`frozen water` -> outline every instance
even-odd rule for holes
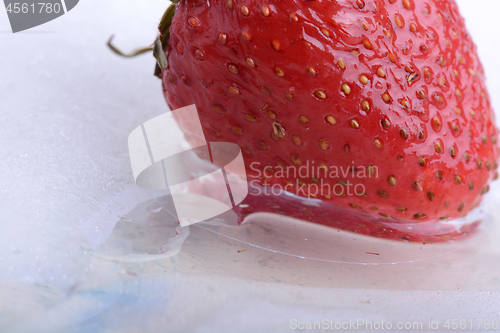
[[[156,32],[155,26],[167,4],[162,1],[95,2],[85,1],[59,19],[29,31],[17,34],[5,33],[10,29],[5,11],[0,9],[1,80],[0,85],[1,97],[0,164],[2,175],[0,179],[0,237],[2,264],[8,270],[1,273],[6,277],[43,283],[52,277],[67,287],[75,282],[73,265],[82,242],[96,245],[105,240],[111,231],[119,210],[108,222],[91,220],[92,216],[104,208],[111,197],[131,186],[131,171],[127,147],[128,133],[139,124],[168,110],[163,100],[160,83],[152,75],[155,63],[152,57],[145,55],[136,59],[126,60],[117,57],[104,46],[110,34],[116,34],[115,42],[125,49],[149,44],[154,40]]]

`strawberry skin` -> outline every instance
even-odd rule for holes
[[[457,218],[465,215],[479,205],[492,180],[498,178],[498,134],[481,63],[454,0],[348,0],[326,1],[233,0],[215,1],[180,0],[176,6],[165,49],[169,65],[161,74],[165,99],[172,110],[196,103],[207,141],[234,142],[242,148],[249,177],[262,185],[277,184],[301,196],[312,196],[368,219],[387,219],[413,223]],[[363,184],[363,195],[340,195],[339,186],[347,188],[349,184]],[[316,183],[338,186],[330,192],[311,193],[308,187]],[[306,178],[290,173],[284,178],[283,168],[307,168]],[[335,167],[350,173],[333,175]],[[261,171],[268,166],[266,175]]]

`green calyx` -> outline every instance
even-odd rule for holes
[[[162,18],[158,27],[160,34],[155,41],[152,47],[151,46],[137,49],[130,52],[126,53],[114,46],[112,42],[114,35],[109,38],[107,45],[112,52],[122,57],[129,58],[134,57],[152,51],[157,63],[155,70],[155,75],[161,78],[161,74],[162,70],[168,67],[167,57],[165,53],[165,47],[168,43],[170,32],[169,32],[175,10],[175,3],[177,3],[181,0],[170,0],[173,4],[168,7]]]
[[[165,53],[165,44],[167,46],[170,35],[169,31],[175,11],[175,4],[181,0],[173,0],[170,2],[175,3],[168,7],[162,18],[158,27],[160,34],[156,40],[154,45],[153,54],[157,61],[157,64],[155,70],[155,75],[160,78],[162,70],[168,67],[168,62]]]
[[[175,5],[171,4],[167,9],[162,18],[158,27],[158,28],[160,32],[160,38],[163,45],[166,45],[170,36],[169,31],[175,11]],[[174,1],[171,2],[176,3],[180,1],[178,0]]]

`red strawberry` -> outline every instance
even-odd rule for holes
[[[335,1],[261,0],[216,1],[180,0],[176,5],[171,25],[167,14],[160,27],[169,66],[161,72],[166,100],[172,110],[196,103],[208,141],[234,142],[242,148],[250,177],[256,177],[261,185],[278,185],[302,196],[311,195],[341,208],[339,215],[353,210],[356,218],[375,221],[419,222],[462,217],[478,206],[492,179],[497,179],[498,135],[481,65],[473,43],[454,0],[339,0]],[[345,191],[360,183],[366,191],[348,196]],[[317,183],[330,185],[331,191],[316,192],[312,190]],[[303,173],[295,176],[292,171],[285,177],[282,169],[296,170],[303,166]],[[266,166],[268,171],[266,175],[261,172]],[[335,166],[340,171],[335,178]]]

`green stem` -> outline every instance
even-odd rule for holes
[[[170,35],[169,31],[175,11],[175,3],[177,3],[181,0],[170,0],[173,4],[168,7],[162,18],[158,27],[160,35],[155,41],[153,47],[147,47],[134,50],[129,53],[124,53],[113,45],[112,42],[114,35],[109,38],[107,45],[114,53],[122,57],[129,58],[134,57],[152,51],[157,63],[155,70],[155,75],[161,78],[161,73],[168,65],[167,57],[165,53],[165,47],[168,43]]]
[[[107,43],[107,46],[116,54],[122,57],[128,58],[135,57],[142,54],[149,52],[153,50],[153,47],[149,47],[141,48],[134,50],[129,53],[125,53],[120,50],[113,45],[112,42],[114,35],[112,35],[109,39]]]

